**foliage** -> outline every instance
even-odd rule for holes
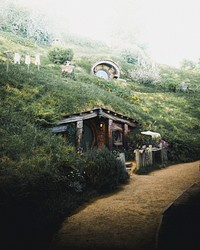
[[[46,44],[50,42],[52,38],[52,34],[50,31],[47,21],[45,21],[44,17],[29,10],[20,8],[13,4],[9,4],[11,5],[6,5],[1,9],[0,14],[0,19],[2,19],[1,25],[0,26],[0,30],[8,32],[11,32],[16,35],[23,36],[21,37],[32,39],[37,42],[41,44]]]
[[[54,48],[50,49],[49,54],[48,52],[49,59],[52,63],[59,64],[63,64],[67,61],[71,61],[73,58],[73,56],[74,54],[72,49],[67,49],[63,47],[52,47]]]
[[[159,74],[156,68],[152,68],[151,66],[140,66],[142,65],[138,66],[132,70],[131,69],[130,75],[132,80],[142,84],[150,84],[155,85],[159,82],[160,78]]]
[[[121,55],[122,57],[127,63],[135,65],[138,65],[139,58],[137,54],[137,53],[127,50],[123,50]]]
[[[180,92],[171,93],[167,93],[166,84],[163,72],[159,86],[143,85],[132,82],[123,84],[119,81],[107,81],[79,71],[76,76],[77,80],[75,84],[69,80],[67,85],[65,79],[61,79],[59,69],[56,67],[51,68],[43,66],[39,72],[35,68],[28,72],[25,66],[11,65],[8,76],[3,69],[1,72],[1,83],[3,87],[1,94],[7,96],[7,102],[9,96],[12,107],[16,106],[16,113],[21,109],[30,122],[45,127],[55,123],[63,114],[78,112],[92,108],[96,106],[102,106],[106,108],[115,110],[118,112],[134,118],[141,122],[144,130],[147,129],[157,131],[171,143],[175,137],[179,137],[183,144],[186,137],[190,137],[188,154],[192,155],[193,149],[193,144],[198,143],[198,136],[195,135],[198,130],[198,112],[199,103],[197,83],[198,77],[197,72],[178,76],[183,78],[190,77],[190,83],[191,89],[195,87],[195,92],[184,93]],[[165,70],[165,74],[174,73],[178,74],[174,69],[170,71]],[[6,65],[2,64],[2,70]],[[7,83],[4,87],[5,81]]]
[[[87,152],[86,157],[86,162],[84,168],[85,173],[88,178],[89,183],[91,184],[94,189],[96,189],[101,192],[106,192],[114,189],[121,183],[123,183],[127,181],[129,177],[125,169],[125,167],[120,160],[116,159],[112,153],[105,147],[101,148],[103,149],[95,149],[92,151]]]
[[[191,70],[195,68],[196,67],[195,62],[194,62],[190,60],[184,59],[181,63],[181,69],[186,70]]]
[[[33,54],[37,50],[42,52],[42,64],[39,71],[36,66],[31,64],[29,72],[25,64],[15,65],[10,59],[9,72],[6,72],[6,59],[4,54],[0,54],[0,135],[1,139],[0,150],[0,188],[1,204],[8,204],[12,212],[12,206],[18,205],[18,212],[23,207],[28,208],[23,204],[35,209],[34,213],[38,220],[49,222],[56,219],[60,214],[64,215],[83,201],[90,191],[106,192],[115,188],[121,183],[125,182],[128,177],[121,162],[113,155],[105,149],[91,151],[86,155],[78,155],[72,145],[75,127],[68,128],[70,140],[67,145],[62,137],[53,135],[51,129],[62,117],[69,114],[91,109],[98,106],[109,109],[140,121],[141,128],[130,136],[128,141],[129,149],[125,152],[131,161],[134,157],[133,150],[141,141],[140,131],[149,130],[159,132],[169,144],[169,158],[171,162],[192,161],[198,159],[200,151],[200,129],[199,124],[200,102],[199,91],[200,73],[199,68],[185,70],[159,65],[159,80],[156,85],[148,84],[153,81],[139,81],[130,77],[130,72],[134,69],[134,65],[123,61],[122,66],[123,76],[127,81],[114,80],[106,81],[90,74],[90,68],[98,53],[101,54],[101,58],[105,56],[95,47],[95,57],[85,58],[78,55],[85,49],[81,46],[75,50],[80,53],[76,52],[75,65],[76,82],[62,77],[59,65],[50,64],[48,57],[48,47],[35,47],[31,41],[9,33],[1,32],[0,43],[1,51],[8,50],[22,53]],[[189,82],[190,91],[184,92],[178,88],[182,81]],[[88,57],[88,47],[84,55]]]
[[[165,91],[176,92],[181,90],[180,86],[182,82],[185,82],[189,84],[189,88],[191,91],[195,91],[199,92],[200,83],[199,85],[200,79],[200,72],[197,66],[195,66],[195,68],[185,70],[183,67],[179,69],[164,65],[160,65],[159,67],[160,77],[160,87]]]
[[[86,57],[82,58],[77,61],[76,67],[77,65],[78,67],[79,72],[80,70],[84,71],[83,70],[87,73],[90,74],[92,66],[91,67],[92,63],[91,60],[90,60]]]

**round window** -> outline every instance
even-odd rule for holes
[[[108,73],[104,70],[101,69],[99,70],[95,73],[96,75],[97,76],[106,80],[110,79],[109,78],[109,77]]]

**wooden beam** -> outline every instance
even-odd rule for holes
[[[53,133],[62,133],[67,131],[67,127],[68,126],[65,125],[61,126],[53,127],[52,130]]]
[[[78,150],[81,146],[82,139],[83,127],[83,120],[77,121],[77,122],[76,126],[77,124],[76,139],[76,146]]]
[[[125,123],[132,127],[136,127],[137,126],[136,123],[132,122],[129,120],[120,118],[116,116],[109,114],[108,114],[104,112],[102,112],[102,116],[105,118],[112,119],[113,121],[117,121],[125,124]]]
[[[127,141],[128,129],[128,125],[126,124],[124,124],[123,129],[123,144],[125,148],[127,145]]]
[[[113,120],[112,119],[108,119],[108,147],[111,151],[112,150],[113,144],[112,132],[112,128]]]
[[[76,122],[84,120],[89,119],[96,117],[97,117],[97,113],[95,112],[91,113],[87,113],[87,114],[82,113],[82,115],[73,116],[66,118],[61,121],[57,123],[58,125],[62,124],[73,123],[71,122]]]

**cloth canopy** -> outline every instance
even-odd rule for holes
[[[145,132],[141,132],[141,134],[148,135],[152,137],[153,138],[157,138],[161,137],[160,133],[149,131],[143,131]]]

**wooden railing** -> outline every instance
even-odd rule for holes
[[[135,156],[136,165],[137,169],[145,168],[149,166],[151,166],[155,164],[164,165],[167,161],[168,160],[167,155],[167,149],[162,146],[162,144],[160,144],[159,147],[152,147],[152,145],[147,146],[149,147],[144,147],[140,149],[136,149],[134,150]]]

